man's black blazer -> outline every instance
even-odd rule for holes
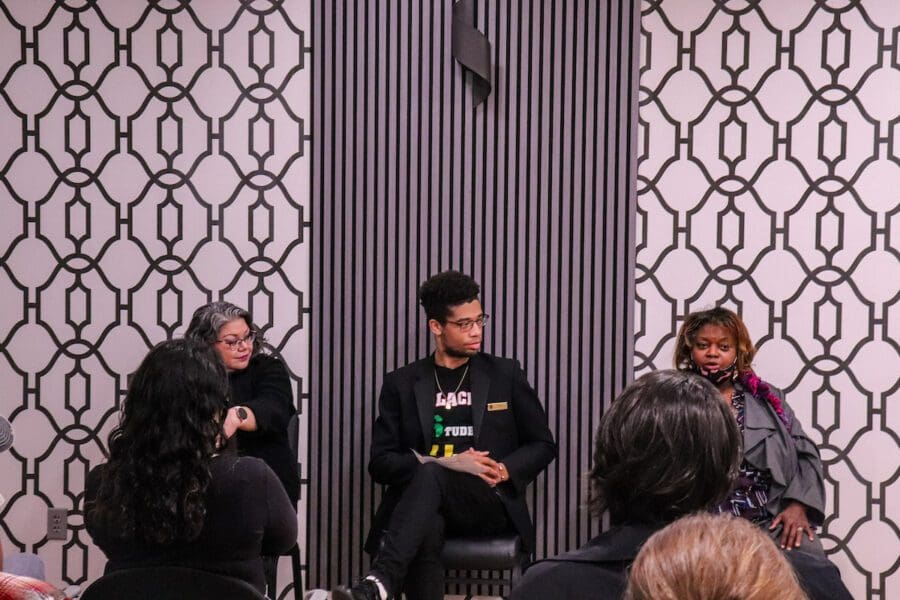
[[[505,463],[510,480],[496,486],[511,520],[528,548],[534,548],[534,529],[524,497],[525,489],[556,456],[557,447],[548,426],[546,414],[517,361],[480,353],[469,360],[475,449],[489,451],[492,459]],[[434,405],[436,391],[433,356],[405,366],[386,375],[379,400],[379,413],[374,426],[368,471],[375,481],[388,486],[375,516],[366,544],[366,551],[373,553],[404,488],[420,465],[412,449],[426,456],[431,446]]]

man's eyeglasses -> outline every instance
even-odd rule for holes
[[[446,323],[451,324],[463,331],[471,330],[476,324],[483,329],[486,325],[490,318],[488,314],[484,314],[474,320],[446,321]]]
[[[217,340],[215,341],[222,343],[231,350],[236,350],[240,344],[245,343],[252,346],[258,332],[252,331],[242,338],[233,337]]]

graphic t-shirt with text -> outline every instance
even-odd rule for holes
[[[467,369],[467,364],[455,369],[450,369],[435,365],[437,379],[440,384],[436,391],[432,425],[432,443],[429,454],[435,457],[444,457],[463,452],[474,445],[470,375]]]

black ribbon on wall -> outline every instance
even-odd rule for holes
[[[452,25],[452,41],[451,52],[453,56],[472,76],[470,80],[473,88],[474,102],[476,107],[487,98],[491,91],[491,66],[490,62],[491,46],[488,38],[475,27],[475,0],[458,0],[453,4]]]

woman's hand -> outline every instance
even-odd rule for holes
[[[782,549],[789,549],[801,546],[802,538],[805,533],[811,542],[814,538],[814,532],[808,521],[805,504],[795,501],[791,501],[784,510],[775,517],[769,530],[773,530],[782,524],[782,531],[780,541],[780,545]]]
[[[237,412],[237,407],[230,407],[226,413],[225,419],[223,423],[223,429],[226,439],[230,439],[240,427],[242,421]]]
[[[243,406],[235,406],[228,409],[223,426],[226,438],[231,438],[237,430],[250,431],[255,431],[257,428],[256,418],[253,412],[250,408]]]

